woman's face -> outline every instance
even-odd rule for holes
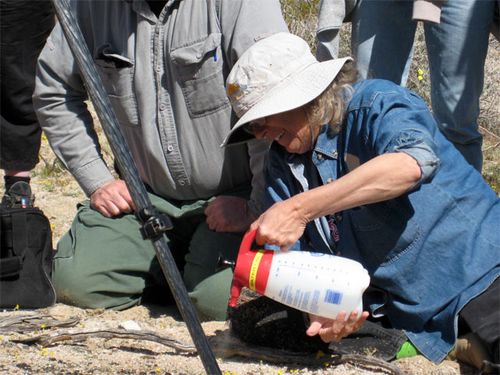
[[[304,107],[302,107],[289,111],[269,116],[253,121],[247,125],[247,130],[251,132],[257,139],[273,140],[277,142],[286,149],[290,153],[302,154],[312,149],[317,135],[317,129],[312,135],[307,119],[306,113]]]

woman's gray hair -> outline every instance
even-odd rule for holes
[[[350,100],[353,89],[351,84],[355,82],[357,77],[357,70],[352,62],[347,62],[340,71],[336,77],[328,87],[317,97],[306,105],[306,113],[308,121],[312,127],[319,127],[325,124],[329,124],[332,128],[337,129],[343,121],[347,102]]]

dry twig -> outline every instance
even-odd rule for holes
[[[97,338],[112,339],[116,338],[121,339],[128,339],[150,341],[158,343],[174,349],[178,352],[181,352],[191,354],[195,354],[196,350],[194,346],[185,344],[161,335],[152,332],[144,331],[129,331],[122,329],[110,329],[108,330],[103,330],[79,332],[65,332],[53,334],[47,334],[26,338],[11,340],[11,341],[28,345],[37,344],[47,347],[59,343],[67,341],[80,342],[85,341],[89,338]]]
[[[36,331],[44,329],[75,326],[79,322],[79,318],[72,318],[65,320],[58,320],[49,315],[29,314],[27,315],[10,315],[0,318],[0,333],[10,333],[16,332],[18,333],[32,331]]]

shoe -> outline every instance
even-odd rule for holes
[[[3,207],[10,208],[24,208],[33,207],[34,202],[35,198],[31,190],[29,183],[22,181],[18,181],[13,184],[5,194],[2,199],[1,203]]]
[[[454,347],[447,357],[450,360],[456,360],[465,363],[474,367],[482,371],[480,372],[486,374],[493,373],[497,373],[498,369],[492,362],[487,350],[483,343],[475,333],[471,332],[458,338]]]

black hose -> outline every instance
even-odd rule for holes
[[[56,14],[79,68],[88,93],[93,104],[111,148],[123,178],[127,185],[136,208],[137,216],[144,224],[145,218],[139,213],[154,212],[145,187],[139,176],[138,170],[130,153],[123,135],[120,130],[118,121],[110,102],[76,19],[71,11],[68,0],[52,0]],[[164,236],[152,237],[157,257],[169,286],[176,301],[179,310],[187,326],[207,374],[221,374],[220,370],[207,338],[204,333],[179,272]],[[166,226],[171,227],[169,219],[164,217],[162,219],[167,221]]]

